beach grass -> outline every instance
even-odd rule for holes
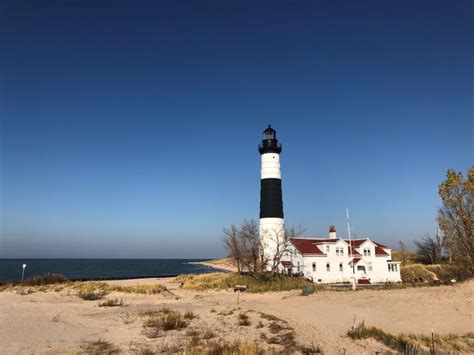
[[[145,334],[150,338],[155,338],[160,336],[162,332],[173,330],[180,330],[186,328],[188,324],[184,319],[183,315],[178,311],[173,310],[166,308],[156,311],[152,311],[145,313],[148,317],[143,324],[143,326],[145,329]]]
[[[449,283],[453,279],[461,282],[470,276],[465,274],[465,270],[456,265],[444,264],[427,265],[423,264],[410,264],[408,265],[402,265],[400,270],[402,281],[405,283],[432,283],[436,281],[443,283]]]
[[[184,289],[195,290],[224,289],[231,289],[238,285],[243,285],[247,286],[246,292],[253,293],[258,293],[284,291],[299,289],[305,286],[313,285],[312,282],[301,277],[291,277],[277,274],[273,276],[269,273],[258,275],[243,274],[235,273],[210,273],[212,274],[188,275],[181,275],[176,278],[176,282],[181,282]]]
[[[347,336],[353,339],[361,339],[372,338],[377,340],[389,347],[397,351],[405,351],[407,347],[413,347],[425,351],[432,347],[432,341],[434,340],[435,349],[452,352],[474,353],[474,333],[468,333],[463,335],[451,334],[444,335],[434,334],[433,339],[431,335],[404,334],[396,335],[387,332],[379,328],[372,326],[366,326],[363,322],[347,332]]]
[[[98,307],[120,307],[124,306],[124,303],[122,298],[112,298],[99,303]]]
[[[100,340],[89,342],[87,342],[81,346],[82,351],[79,352],[79,354],[89,354],[100,354],[105,355],[120,354],[121,352],[117,347],[106,341],[102,339],[98,339]]]

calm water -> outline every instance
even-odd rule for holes
[[[216,270],[206,266],[189,263],[192,262],[201,261],[205,259],[0,259],[0,282],[5,281],[19,281],[21,278],[22,268],[22,264],[27,264],[25,271],[25,279],[35,275],[41,275],[49,273],[58,273],[63,275],[69,279],[101,279],[124,278],[146,277],[169,276],[180,274],[199,273],[208,273]]]

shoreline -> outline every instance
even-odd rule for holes
[[[213,260],[207,260],[209,261],[205,261],[187,262],[190,264],[201,265],[205,266],[210,267],[217,270],[219,272],[233,272],[237,271],[235,267],[231,266],[219,265],[212,263]]]

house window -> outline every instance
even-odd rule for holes
[[[343,250],[344,251],[345,250],[341,247],[337,247],[336,250],[336,255],[339,256],[343,256],[344,254]]]
[[[364,256],[371,256],[371,249],[365,249],[363,250]]]
[[[330,272],[330,264],[328,261],[326,264],[326,268],[327,272]]]
[[[368,264],[368,270],[371,271],[373,270],[372,265],[372,264],[370,261]]]
[[[392,265],[390,264],[388,264],[388,271],[391,272],[392,271],[391,268]]]
[[[297,262],[297,271],[300,272],[300,262]]]
[[[312,264],[312,269],[314,273],[316,270],[316,264],[314,261]]]
[[[336,248],[336,256],[339,256],[339,248]]]
[[[329,253],[330,251],[330,246],[326,246],[326,252]]]
[[[342,273],[343,269],[343,263],[339,263],[339,269]]]

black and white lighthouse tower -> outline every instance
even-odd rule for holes
[[[263,253],[267,260],[271,261],[275,256],[279,246],[284,238],[284,220],[282,194],[280,162],[280,154],[282,150],[281,144],[279,144],[276,135],[276,131],[269,125],[263,132],[263,138],[262,142],[259,146],[259,152],[261,155],[261,181],[260,204],[260,237],[263,247]]]

